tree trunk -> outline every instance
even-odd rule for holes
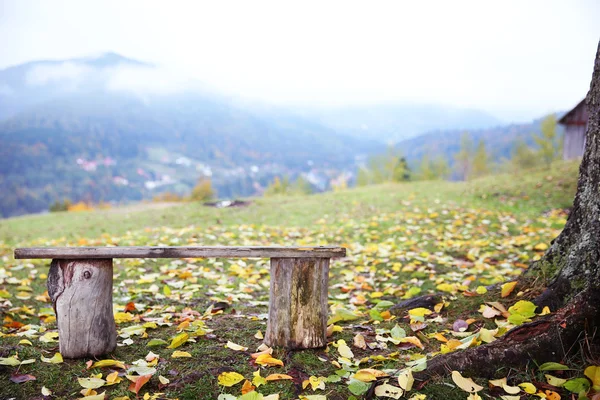
[[[265,337],[265,344],[272,346],[281,346],[291,349],[323,348],[326,344],[326,334],[329,258],[271,258],[271,265],[269,315],[268,325]]]
[[[113,272],[112,259],[99,259],[97,260],[53,260],[51,266],[48,277],[48,292],[54,306],[59,333],[59,341],[60,353],[67,358],[79,358],[89,356],[93,357],[112,352],[116,346],[116,328],[113,314],[112,299],[112,290]]]
[[[526,273],[524,277],[541,277],[548,285],[546,290],[538,300],[538,304],[547,303],[556,306],[562,306],[582,292],[600,289],[600,44],[599,42],[590,90],[586,98],[586,102],[589,118],[586,135],[586,145],[579,171],[578,186],[572,209],[564,229],[554,241],[542,259],[532,265]]]
[[[540,362],[561,360],[577,341],[583,339],[586,333],[591,333],[600,326],[600,46],[599,42],[590,89],[586,98],[586,102],[589,118],[586,135],[586,146],[580,167],[577,191],[572,210],[563,231],[552,243],[545,255],[537,262],[533,263],[520,280],[519,285],[527,285],[534,281],[541,281],[546,288],[535,301],[538,306],[548,305],[554,313],[527,324],[515,328],[495,342],[477,347],[436,357],[429,362],[427,370],[416,375],[422,378],[434,375],[442,375],[452,370],[470,372],[479,376],[491,376],[501,367],[519,367],[532,360]]]

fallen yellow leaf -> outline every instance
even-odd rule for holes
[[[402,389],[386,383],[375,387],[375,395],[379,397],[387,397],[395,399],[400,399],[404,392]]]
[[[111,359],[104,359],[106,360],[101,360],[94,363],[89,367],[92,368],[113,367],[124,369],[125,369],[125,366],[123,362],[117,360]]]
[[[56,364],[61,363],[63,362],[63,358],[61,354],[59,353],[55,353],[54,357],[48,358],[41,356],[41,361],[48,363]]]
[[[106,376],[106,385],[113,385],[121,382],[122,380],[122,378],[118,376],[118,372],[116,371],[111,373]]]
[[[412,370],[410,369],[405,369],[401,371],[400,372],[398,378],[398,383],[399,387],[403,389],[405,392],[409,392],[411,390],[414,383],[414,378],[412,374]]]
[[[260,365],[274,366],[278,365],[279,366],[284,366],[283,362],[273,357],[269,354],[268,353],[266,354],[262,354],[258,356],[255,360],[256,363]]]
[[[518,385],[522,390],[529,394],[533,394],[537,392],[537,389],[532,383],[528,382],[524,382]]]
[[[348,358],[349,359],[351,359],[355,356],[349,346],[348,347],[346,343],[344,340],[340,339],[337,343],[338,347],[338,352],[340,356]]]
[[[237,344],[230,341],[228,341],[225,347],[237,351],[246,351],[248,348]]]
[[[592,382],[593,388],[596,391],[600,391],[600,366],[588,366],[584,371],[584,375],[589,378]]]
[[[362,382],[368,382],[375,381],[378,377],[387,376],[389,376],[385,373],[374,369],[367,368],[369,369],[362,369],[357,371],[352,377],[353,378]]]
[[[105,380],[98,378],[78,378],[79,385],[86,389],[95,389],[103,386],[106,382]]]
[[[223,386],[230,387],[235,385],[245,379],[242,375],[236,372],[222,372],[218,377],[218,383]]]
[[[461,375],[459,371],[452,371],[452,374],[451,374],[453,382],[461,389],[465,391],[470,393],[474,393],[479,391],[483,389],[483,387],[477,384],[470,378],[466,378]]]
[[[185,343],[186,343],[189,338],[189,334],[185,332],[182,332],[174,337],[171,342],[171,344],[166,348],[173,349],[179,347]]]
[[[565,379],[559,378],[549,374],[545,374],[544,376],[545,376],[547,383],[553,386],[557,387],[561,387],[568,381]]]
[[[253,377],[252,382],[256,387],[258,387],[262,385],[267,383],[266,379],[260,375],[260,369],[253,373]]]

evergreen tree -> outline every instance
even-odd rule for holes
[[[394,157],[395,161],[396,161],[392,168],[392,181],[397,182],[405,181],[409,181],[411,177],[411,171],[409,167],[405,157]]]

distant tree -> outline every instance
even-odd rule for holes
[[[337,192],[345,190],[348,188],[348,184],[349,176],[346,174],[342,174],[337,177],[336,178],[331,180],[330,183],[331,187],[334,192]]]
[[[192,191],[190,196],[190,200],[195,201],[207,201],[212,199],[215,197],[215,193],[212,187],[212,183],[209,178],[201,177],[197,182]]]
[[[461,140],[460,149],[458,153],[455,154],[455,168],[457,173],[462,180],[466,180],[470,179],[471,175],[473,160],[474,149],[473,148],[473,141],[469,133],[467,132],[462,134]]]
[[[401,156],[397,156],[392,158],[396,161],[395,162],[392,168],[392,181],[396,182],[409,181],[411,178],[411,171],[409,166],[405,157]]]
[[[180,195],[176,193],[168,192],[163,192],[153,197],[152,200],[154,202],[179,202],[184,200],[183,196]]]
[[[282,179],[277,176],[269,186],[265,189],[264,194],[265,196],[284,195],[289,193],[290,189],[290,183],[289,179],[286,175]]]
[[[550,165],[554,161],[560,159],[562,151],[561,152],[562,143],[556,129],[556,116],[552,113],[541,122],[541,133],[533,136],[538,148],[537,155],[546,165]]]
[[[442,155],[440,155],[434,159],[431,159],[429,152],[425,152],[421,158],[420,164],[416,175],[418,179],[423,180],[432,180],[447,179],[450,174],[450,168],[447,159]]]
[[[367,168],[363,167],[359,167],[358,174],[357,172],[356,185],[359,186],[365,186],[371,184],[371,179],[370,172]]]
[[[361,186],[369,184],[376,184],[386,182],[394,182],[407,181],[411,179],[411,171],[408,165],[406,158],[402,156],[400,151],[390,145],[385,153],[371,156],[368,160],[366,167],[361,167],[358,172],[357,181],[357,185]]]
[[[445,180],[449,178],[451,174],[451,169],[449,165],[448,161],[445,156],[440,155],[432,161],[432,168],[435,178],[436,179],[440,179]]]
[[[517,171],[527,169],[534,167],[538,164],[539,159],[536,154],[536,151],[527,145],[527,143],[523,139],[519,138],[516,142],[513,148],[510,161],[511,167],[512,169]]]
[[[300,175],[291,186],[291,190],[290,191],[295,194],[300,194],[305,195],[314,193],[313,192],[313,188],[309,182],[304,177]]]
[[[430,156],[428,152],[425,152],[422,157],[417,171],[417,178],[421,180],[433,180],[437,178],[435,174]]]
[[[93,209],[93,206],[89,203],[83,202],[85,201],[82,201],[69,205],[67,210],[70,212],[89,211]]]
[[[50,205],[49,210],[51,212],[56,212],[67,211],[71,205],[72,204],[70,200],[68,199],[63,199],[63,201],[56,201]]]
[[[489,157],[486,151],[485,144],[484,140],[479,140],[475,153],[473,157],[472,166],[471,177],[478,177],[486,175],[490,173],[489,162]]]

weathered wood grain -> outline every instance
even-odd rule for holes
[[[291,349],[323,348],[326,344],[326,325],[328,310],[327,304],[328,290],[329,258],[271,258],[271,273],[268,324],[265,337],[265,343],[270,346],[281,346]]]
[[[265,247],[257,246],[236,247],[232,246],[206,246],[186,247],[162,246],[160,247],[54,247],[20,248],[15,249],[14,254],[15,259],[43,259],[47,258],[58,259],[97,259],[120,258],[271,258],[275,257],[282,258],[326,258],[345,257],[346,249],[342,247],[327,246],[311,247],[269,246]]]
[[[117,332],[113,315],[112,298],[113,267],[111,259],[100,259],[96,260],[53,260],[48,276],[48,292],[54,306],[59,333],[59,343],[60,353],[67,358],[78,358],[99,356],[113,351],[116,347]]]

